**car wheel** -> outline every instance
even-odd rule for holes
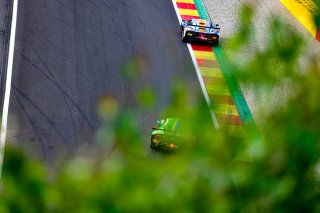
[[[183,37],[183,40],[181,40],[185,43],[186,43],[190,42],[189,38]]]
[[[151,149],[156,150],[156,148],[151,142],[150,147]]]
[[[186,38],[186,36],[184,34],[184,30],[181,30],[181,36],[182,40],[184,43],[188,42],[188,38]]]
[[[212,46],[218,46],[219,44],[219,39],[215,40],[212,44],[214,45]]]

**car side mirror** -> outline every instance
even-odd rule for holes
[[[182,19],[181,26],[185,27],[186,25],[187,27],[187,21],[183,20]]]
[[[159,125],[159,126],[163,124],[164,122],[164,120],[157,120],[157,122]]]
[[[215,28],[214,26],[215,29],[220,29],[220,28],[219,24],[215,24]]]

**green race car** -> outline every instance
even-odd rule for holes
[[[178,143],[181,141],[182,137],[177,130],[179,129],[180,123],[178,119],[174,118],[168,118],[163,120],[159,120],[156,122],[160,125],[159,126],[158,128],[154,128],[152,129],[151,138],[151,143],[150,145],[151,149],[163,152],[173,152],[177,150],[179,146],[178,147]]]

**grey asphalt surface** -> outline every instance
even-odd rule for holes
[[[119,0],[115,1],[105,0],[19,0],[16,47],[10,104],[8,140],[25,149],[31,156],[43,158],[48,161],[54,161],[58,153],[71,152],[82,146],[91,148],[95,143],[95,136],[100,127],[101,123],[96,113],[97,103],[102,96],[112,96],[118,100],[122,108],[129,108],[133,106],[137,90],[147,85],[151,85],[157,95],[158,103],[156,107],[145,111],[141,110],[137,112],[141,129],[146,141],[145,146],[148,147],[150,130],[170,101],[170,84],[174,84],[179,77],[186,80],[191,93],[201,93],[199,82],[192,64],[186,45],[180,42],[178,30],[179,24],[171,0]],[[141,58],[145,65],[138,78],[132,82],[121,75],[121,67],[130,60],[133,56]]]
[[[3,103],[4,89],[6,72],[7,64],[7,57],[9,42],[10,28],[12,8],[12,1],[10,0],[4,0],[0,1],[0,99],[1,107]]]
[[[158,104],[156,108],[137,112],[140,125],[146,141],[145,146],[148,147],[150,129],[154,124],[170,101],[169,93],[169,85],[175,82],[177,78],[184,78],[188,83],[190,91],[201,92],[196,74],[192,67],[190,57],[185,45],[180,42],[177,30],[178,22],[171,0],[119,0],[115,1],[105,0],[57,0],[53,1],[43,0],[19,0],[16,52],[15,56],[9,119],[8,141],[12,141],[37,157],[44,157],[49,161],[54,159],[58,152],[71,152],[82,145],[91,147],[95,142],[95,135],[101,126],[96,111],[96,105],[102,96],[113,96],[118,100],[123,108],[132,108],[136,96],[136,91],[150,84],[157,94]],[[265,27],[268,23],[268,15],[278,14],[304,35],[309,54],[320,52],[319,45],[291,15],[278,0],[256,0],[258,12],[253,26],[257,31],[256,40],[251,45],[263,49],[268,37],[268,33]],[[242,3],[253,1],[245,0],[222,1],[218,0],[203,0],[212,19],[220,24],[222,39],[228,39],[238,27],[237,11]],[[246,99],[255,118],[261,111],[267,111],[270,104],[270,97],[241,84]],[[132,82],[121,75],[121,66],[137,55],[145,62],[145,67],[139,74],[139,78]],[[240,63],[250,57],[249,53],[245,53],[237,59]],[[281,103],[282,96],[271,99],[274,104]],[[228,57],[233,56],[228,49],[224,49]],[[287,94],[286,88],[280,88],[283,95]]]

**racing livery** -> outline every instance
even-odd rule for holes
[[[152,129],[151,138],[151,143],[150,145],[151,149],[164,152],[171,152],[175,151],[178,147],[177,143],[181,138],[177,131],[178,129],[180,124],[178,119],[174,118],[168,118],[164,120],[159,120],[156,122],[160,125],[159,126],[158,128],[154,128]]]
[[[181,32],[181,37],[183,42],[199,42],[204,43],[210,45],[217,46],[219,43],[220,32],[220,28],[218,24],[214,24],[210,21],[202,19],[191,19],[189,20],[182,20],[180,28]]]

